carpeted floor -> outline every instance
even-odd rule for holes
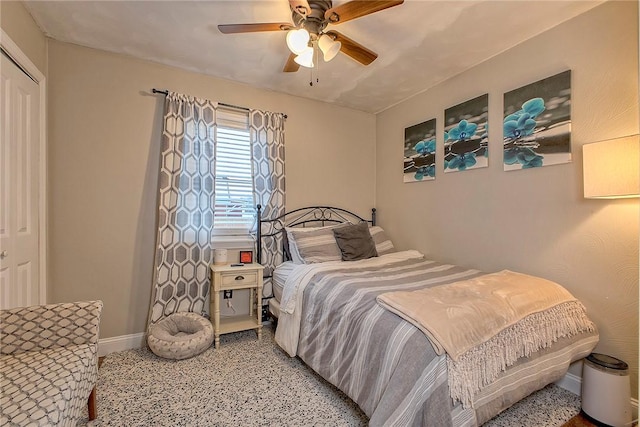
[[[146,349],[131,350],[108,355],[100,366],[97,393],[98,418],[87,425],[92,426],[337,426],[367,426],[367,418],[349,398],[317,375],[296,358],[290,358],[275,345],[271,328],[265,327],[261,343],[257,341],[254,331],[223,335],[220,350],[210,349],[198,356],[184,361],[173,361],[159,358]],[[524,400],[485,424],[490,427],[515,426],[560,427],[579,412],[580,402],[577,396],[552,384]]]

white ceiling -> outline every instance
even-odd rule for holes
[[[296,74],[281,72],[289,53],[285,43],[285,32],[270,32],[222,35],[217,28],[218,24],[269,22],[292,22],[288,0],[148,1],[25,1],[25,5],[46,35],[57,40],[128,55],[288,94],[319,100],[373,113],[381,111],[477,64],[597,5],[603,1],[512,0],[492,1],[448,1],[407,0],[404,4],[341,24],[329,26],[379,54],[378,59],[366,67],[341,54],[328,64],[321,61],[314,76],[314,87],[309,86],[310,70],[302,67]],[[334,6],[346,1],[335,0]]]

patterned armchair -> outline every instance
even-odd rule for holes
[[[44,426],[75,426],[83,414],[82,408],[88,403],[89,417],[92,421],[96,417],[95,396],[95,387],[97,380],[97,366],[99,327],[102,305],[101,301],[43,305],[0,310],[0,425],[15,426],[31,425]]]

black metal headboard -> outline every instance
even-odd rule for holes
[[[314,206],[301,208],[290,211],[272,219],[262,219],[261,214],[262,205],[257,205],[257,215],[258,219],[257,236],[257,259],[258,263],[262,263],[262,238],[270,238],[274,239],[281,234],[286,227],[322,226],[339,223],[349,223],[368,222],[373,226],[376,222],[376,209],[372,208],[371,220],[367,220],[354,213],[347,210],[335,207],[323,206]],[[283,246],[281,249],[285,255],[288,249],[287,246],[286,234],[284,234]]]

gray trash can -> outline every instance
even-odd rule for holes
[[[630,396],[630,385],[628,367],[627,363],[614,357],[598,353],[592,353],[584,359],[582,382],[582,410],[587,416],[600,423],[615,427],[630,426],[632,422],[632,416]]]

